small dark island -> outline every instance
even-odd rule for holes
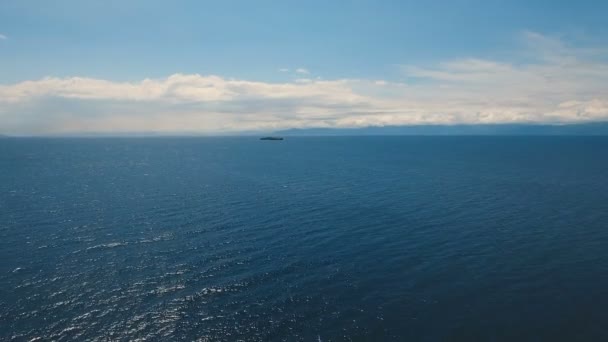
[[[260,138],[260,140],[284,140],[284,138],[280,137],[264,137]]]

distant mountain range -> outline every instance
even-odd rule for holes
[[[481,124],[471,125],[467,124],[451,125],[422,125],[400,126],[369,127],[345,129],[339,128],[320,128],[290,129],[273,132],[274,135],[291,136],[338,136],[373,135],[608,135],[608,122],[600,122],[596,123],[572,124],[548,125],[550,124]]]
[[[319,128],[289,129],[270,132],[251,131],[233,132],[229,134],[203,134],[195,132],[183,132],[179,133],[163,132],[153,132],[83,133],[77,133],[58,135],[44,135],[48,137],[170,137],[187,136],[191,137],[214,136],[264,136],[268,135],[275,136],[362,136],[385,135],[478,135],[539,135],[608,136],[608,122],[597,122],[593,123],[573,124],[471,124],[445,125],[420,125],[349,128]],[[12,135],[0,134],[0,139],[12,137]],[[24,138],[28,135],[16,135]]]

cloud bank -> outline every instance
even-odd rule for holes
[[[429,124],[540,123],[576,123],[608,120],[608,52],[601,49],[571,47],[559,40],[526,32],[518,63],[471,58],[448,61],[429,66],[403,65],[399,67],[400,81],[353,79],[320,80],[298,79],[289,82],[277,83],[232,79],[212,75],[176,74],[160,79],[147,79],[137,82],[120,82],[82,77],[48,78],[0,86],[0,132],[11,134],[47,134],[140,132],[220,134],[247,131],[266,131],[289,128],[326,127],[350,128],[354,127]]]

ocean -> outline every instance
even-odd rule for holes
[[[228,341],[608,341],[608,137],[403,136],[371,137],[288,137],[283,141],[261,141],[254,137],[180,138],[0,138],[0,341],[60,340],[115,341],[138,340]]]

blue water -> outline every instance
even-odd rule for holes
[[[415,341],[608,341],[608,137],[295,137],[280,141],[260,141],[255,138],[0,139],[0,340],[100,340],[303,341],[384,340]]]

